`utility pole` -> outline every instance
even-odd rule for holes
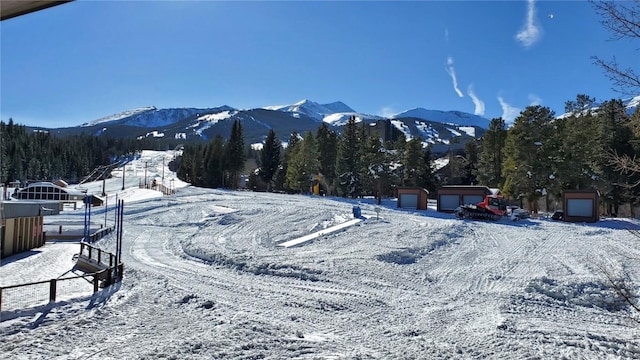
[[[164,187],[164,179],[165,163],[165,159],[163,155],[163,159],[162,174],[162,184]]]
[[[122,181],[123,179],[122,186],[122,190],[125,190],[125,183],[126,163],[123,164],[122,177]]]
[[[147,187],[147,171],[148,161],[145,161],[145,168],[144,185],[145,190]]]

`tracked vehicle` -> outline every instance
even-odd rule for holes
[[[457,208],[454,212],[457,218],[463,219],[468,218],[466,219],[498,220],[507,214],[507,208],[506,201],[501,195],[487,195],[481,203],[463,205]]]

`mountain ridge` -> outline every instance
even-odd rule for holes
[[[350,117],[354,117],[357,122],[384,129],[383,134],[402,133],[408,139],[416,137],[422,138],[424,146],[456,146],[483,134],[484,128],[460,120],[458,125],[450,121],[453,113],[460,119],[473,119],[474,115],[461,112],[449,113],[441,111],[431,111],[431,119],[420,118],[420,114],[412,113],[401,114],[404,118],[389,117],[360,113],[340,101],[322,104],[306,99],[293,104],[249,109],[238,109],[226,105],[210,108],[174,108],[160,109],[154,106],[142,107],[125,111],[85,123],[77,127],[61,128],[47,130],[61,136],[71,135],[84,132],[99,136],[134,137],[138,139],[153,138],[159,141],[189,142],[210,140],[217,136],[228,137],[234,120],[242,124],[246,143],[261,143],[272,128],[284,141],[294,132],[301,134],[307,131],[315,132],[323,122],[339,134]],[[380,121],[385,121],[388,125],[382,125]]]
[[[228,138],[233,121],[239,121],[242,125],[246,143],[258,143],[263,141],[269,131],[273,129],[281,139],[286,140],[294,132],[301,134],[307,131],[315,132],[322,123],[326,124],[335,131],[340,133],[349,119],[353,116],[356,121],[370,126],[389,129],[384,131],[388,136],[390,129],[404,134],[407,139],[419,137],[423,140],[423,146],[447,149],[461,146],[468,140],[480,137],[489,126],[490,120],[483,117],[460,111],[429,110],[419,107],[411,109],[386,117],[358,112],[341,101],[323,104],[306,99],[293,104],[263,107],[250,109],[239,109],[226,105],[209,108],[175,108],[159,109],[154,106],[142,107],[125,111],[85,123],[77,127],[50,129],[43,129],[63,136],[87,132],[99,136],[134,137],[138,139],[147,138],[154,138],[184,142],[207,141],[217,136]],[[628,108],[640,106],[640,96],[625,101]]]

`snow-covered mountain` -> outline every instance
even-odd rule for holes
[[[371,121],[385,119],[381,116],[359,113],[344,103],[339,101],[326,104],[322,104],[309,100],[302,100],[292,105],[266,106],[265,109],[280,111],[289,113],[296,118],[301,115],[305,115],[320,122],[321,121],[337,127],[345,125],[349,118],[353,116],[359,121]]]
[[[381,116],[361,113],[340,101],[322,104],[309,100],[303,100],[293,104],[250,109],[237,109],[227,106],[211,108],[175,108],[161,109],[151,106],[126,111],[88,122],[77,128],[68,128],[54,129],[55,133],[63,136],[83,132],[91,132],[97,136],[108,135],[114,137],[159,138],[158,134],[162,134],[162,139],[177,139],[181,141],[208,140],[218,135],[228,137],[233,121],[241,121],[246,142],[261,142],[271,128],[284,141],[294,132],[301,134],[307,131],[315,132],[323,121],[340,133],[350,117],[355,117],[355,121],[386,129],[384,133],[388,136],[393,132],[404,134],[407,139],[418,137],[422,138],[425,146],[429,144],[450,147],[452,138],[459,138],[455,143],[465,143],[466,139],[481,136],[484,128],[488,127],[489,120],[473,115],[456,111],[441,111],[418,108],[400,113],[388,118]]]
[[[309,100],[303,100],[291,105],[286,105],[266,106],[265,109],[270,110],[274,110],[292,113],[295,114],[303,114],[319,121],[322,121],[325,116],[336,113],[356,113],[353,109],[340,101],[327,104],[322,104]]]
[[[436,122],[447,124],[453,124],[463,126],[477,126],[485,129],[489,127],[490,120],[480,116],[458,111],[429,110],[422,108],[415,108],[394,115],[393,118],[416,118]]]
[[[628,112],[635,111],[639,106],[640,108],[640,95],[639,95],[635,97],[627,100],[625,100],[625,105],[628,111]]]
[[[215,108],[202,109],[196,108],[177,108],[159,109],[153,107],[145,107],[119,113],[86,123],[81,126],[85,127],[108,124],[110,125],[121,124],[131,126],[147,128],[154,128],[166,126],[180,121],[186,118],[203,114],[216,113],[216,112],[234,110],[230,107],[226,106]]]

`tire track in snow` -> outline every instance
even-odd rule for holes
[[[182,289],[185,293],[194,292],[201,297],[205,294],[198,294],[204,284],[216,289],[210,294],[227,308],[236,311],[256,313],[256,310],[246,309],[263,309],[256,314],[264,313],[264,307],[260,306],[256,307],[255,303],[273,304],[281,307],[283,302],[293,302],[304,308],[308,324],[313,324],[313,328],[320,329],[325,322],[326,311],[321,308],[325,306],[333,307],[337,306],[340,311],[355,311],[363,306],[376,305],[375,295],[342,287],[338,284],[315,282],[311,285],[292,279],[264,276],[252,276],[245,274],[237,274],[227,269],[217,269],[210,265],[200,263],[201,267],[194,267],[191,263],[199,261],[182,258],[167,249],[173,246],[153,244],[153,238],[162,238],[162,228],[151,230],[147,227],[133,243],[130,251],[135,260],[156,269],[158,273],[170,280],[171,286]],[[245,289],[240,289],[240,292],[250,292],[252,301],[243,301],[247,295],[238,296],[238,288],[230,284],[245,284]],[[173,236],[171,240],[174,247],[179,247],[181,238]],[[335,327],[329,326],[324,333],[335,333]],[[196,286],[188,285],[196,278],[200,283]],[[228,232],[239,231],[234,224]],[[258,227],[249,228],[249,233]],[[182,238],[191,236],[183,233]]]

